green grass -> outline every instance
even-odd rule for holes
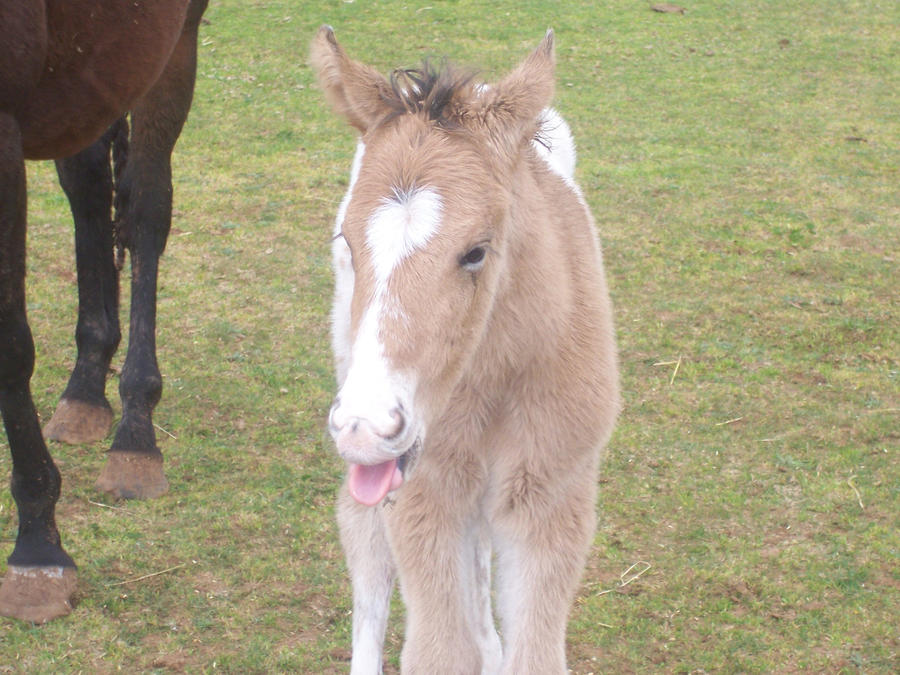
[[[0,621],[0,672],[346,672],[350,638],[350,593],[334,522],[333,499],[342,471],[323,429],[334,386],[328,340],[330,225],[345,186],[354,144],[351,132],[326,109],[305,62],[308,44],[319,24],[330,22],[349,51],[384,70],[442,54],[496,77],[515,65],[552,25],[558,38],[557,106],[570,121],[579,147],[579,179],[598,222],[616,308],[625,407],[601,471],[597,540],[569,626],[569,664],[574,673],[740,672],[885,673],[900,670],[900,319],[898,315],[900,186],[900,10],[891,2],[691,3],[683,15],[657,14],[644,2],[333,2],[311,9],[298,2],[213,2],[204,25],[195,105],[175,155],[176,211],[160,282],[158,345],[166,389],[155,416],[172,491],[157,501],[113,503],[92,488],[106,447],[50,447],[65,477],[58,513],[64,544],[80,565],[78,604],[71,616],[42,627]],[[74,358],[75,287],[70,218],[50,165],[30,164],[29,314],[39,353],[33,388],[39,412],[49,419]],[[8,489],[0,492],[2,558],[11,550],[17,521]],[[399,602],[388,635],[389,667],[395,669],[403,634]],[[9,474],[8,448],[1,446],[0,473]],[[115,380],[107,391],[117,407]]]

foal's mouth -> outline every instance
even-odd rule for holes
[[[408,477],[417,462],[421,446],[420,440],[416,439],[411,448],[398,457],[378,464],[366,465],[351,463],[348,468],[348,488],[351,495],[357,502],[366,506],[374,506],[380,503],[392,492],[400,488]]]
[[[421,447],[421,441],[418,437],[411,447],[397,459],[398,467],[405,480],[408,474],[412,472],[418,459]]]

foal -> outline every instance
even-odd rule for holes
[[[611,308],[594,224],[574,179],[574,148],[567,125],[548,106],[553,92],[554,60],[552,31],[518,69],[490,87],[452,70],[396,70],[388,82],[370,67],[349,59],[326,25],[312,42],[312,61],[328,100],[361,134],[347,193],[338,211],[333,248],[336,277],[333,329],[339,387],[329,418],[330,431],[348,468],[337,511],[354,593],[352,674],[381,672],[384,635],[394,577],[398,577],[408,613],[402,663],[407,673],[565,673],[565,631],[568,614],[594,533],[597,464],[620,405]],[[501,640],[494,627],[490,582],[492,555]]]

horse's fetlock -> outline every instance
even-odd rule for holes
[[[142,400],[146,402],[152,407],[161,399],[163,384],[161,375],[158,370],[151,371],[147,370],[138,372],[134,369],[127,368],[122,371],[120,382],[120,391],[123,401],[131,401]]]
[[[86,320],[79,323],[76,329],[76,343],[80,352],[95,347],[101,354],[111,356],[117,349],[121,339],[121,331],[116,321],[96,320]]]

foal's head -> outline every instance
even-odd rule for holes
[[[320,29],[312,45],[312,61],[329,102],[362,134],[350,186],[337,218],[334,244],[336,279],[335,338],[340,389],[331,410],[329,425],[340,455],[349,463],[350,493],[361,503],[374,504],[399,485],[421,448],[430,423],[440,414],[482,343],[508,259],[508,211],[522,159],[537,131],[541,110],[548,104],[553,92],[553,33],[513,72],[491,87],[450,69],[395,71],[390,80],[348,57],[327,26]]]

